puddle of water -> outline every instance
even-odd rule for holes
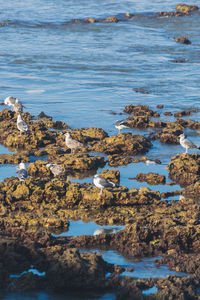
[[[88,222],[86,223],[81,220],[77,220],[79,221],[70,221],[70,224],[69,229],[67,232],[63,232],[59,234],[51,234],[55,237],[64,236],[70,236],[87,235],[93,235],[96,230],[100,228],[102,228],[97,224],[96,224],[93,222]],[[101,226],[106,229],[110,229],[115,228],[117,232],[118,231],[122,230],[125,226],[115,226],[117,225],[112,226],[108,226],[104,225],[106,226]]]
[[[1,165],[0,163],[0,181],[3,181],[5,178],[15,176],[15,177],[17,176],[16,171],[16,165],[11,164],[7,164]]]
[[[142,291],[142,294],[145,295],[149,295],[157,293],[158,290],[156,286],[153,286],[153,287],[147,290]]]
[[[13,278],[18,278],[25,274],[30,273],[30,272],[34,274],[35,275],[41,276],[45,276],[46,274],[46,272],[39,272],[36,268],[35,270],[32,266],[29,270],[25,271],[21,272],[23,273],[17,274],[12,274],[8,277]]]
[[[35,162],[38,160],[40,160],[47,161],[48,157],[48,155],[43,155],[45,156],[32,156],[28,157],[30,158],[30,163]]]
[[[112,250],[108,250],[92,249],[81,249],[80,252],[97,252],[101,254],[104,260],[108,262],[109,263],[120,265],[126,268],[134,267],[134,271],[132,272],[128,272],[126,271],[122,273],[122,276],[129,276],[133,278],[163,278],[167,276],[168,275],[174,275],[182,277],[188,275],[185,273],[172,271],[168,269],[169,268],[165,265],[161,265],[160,267],[156,267],[154,260],[159,259],[161,259],[161,257],[157,257],[149,258],[144,259],[139,262],[137,262],[132,258],[126,258],[124,257],[116,251]]]
[[[2,145],[0,145],[0,153],[3,154],[7,154],[14,153],[9,150],[9,149]]]

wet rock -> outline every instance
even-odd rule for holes
[[[197,113],[199,110],[197,109],[193,109],[195,110],[188,110],[177,112],[174,113],[174,116],[177,117],[187,116],[192,115],[193,112]]]
[[[0,164],[19,164],[21,162],[29,162],[30,160],[28,155],[27,157],[27,152],[23,153],[25,154],[20,153],[10,154],[0,154]]]
[[[159,114],[156,112],[150,109],[148,105],[139,105],[133,106],[135,105],[131,104],[129,105],[124,108],[124,112],[129,114],[133,114],[135,116],[144,116],[155,117],[159,117]]]
[[[28,174],[30,174],[32,176],[46,177],[50,177],[51,175],[50,169],[47,166],[46,168],[47,162],[41,160],[37,160],[36,162],[30,164],[27,169]]]
[[[70,154],[66,154],[62,155],[58,155],[60,156],[54,155],[49,156],[49,161],[55,163],[62,165],[65,169],[74,170],[96,170],[100,167],[103,167],[106,163],[105,158],[101,156],[91,156],[88,154],[78,154],[74,155]]]
[[[56,132],[52,132],[47,129],[44,124],[37,122],[29,121],[33,117],[29,113],[25,113],[22,117],[30,128],[30,132],[26,134],[20,136],[17,128],[16,123],[17,114],[6,109],[4,109],[0,114],[0,141],[4,146],[16,149],[24,149],[29,150],[44,147],[49,144],[55,143],[57,134]]]
[[[173,115],[172,114],[171,112],[164,112],[164,115],[169,116]]]
[[[113,270],[112,265],[107,263],[103,260],[101,255],[96,253],[81,253],[76,249],[68,249],[64,251],[60,250],[60,255],[55,254],[55,259],[53,254],[53,256],[50,264],[47,270],[47,280],[51,283],[51,287],[55,290],[71,290],[76,289],[87,290],[91,290],[91,286],[95,290],[101,289],[105,284],[106,279],[105,274]]]
[[[97,21],[93,18],[86,18],[84,21],[84,23],[92,23],[92,24],[96,22]]]
[[[200,176],[200,156],[197,154],[179,154],[171,158],[171,162],[169,163],[167,168],[171,179],[182,186],[187,186],[199,180]]]
[[[159,12],[158,15],[162,17],[178,17],[186,15],[185,14],[181,12],[177,11],[172,11],[174,12]]]
[[[175,59],[171,61],[174,63],[184,63],[188,60],[184,59]]]
[[[116,155],[108,155],[108,158],[109,166],[115,167],[117,166],[126,165],[131,163],[135,163],[144,162],[148,159],[146,157],[142,157],[137,159],[130,156],[123,156],[115,154]]]
[[[134,178],[128,178],[131,179],[135,179],[135,180],[143,182],[144,181],[148,183],[149,184],[154,185],[165,184],[166,182],[166,177],[164,175],[160,175],[156,173],[150,172],[148,174],[138,173],[136,177]]]
[[[187,45],[191,44],[191,41],[187,38],[183,36],[180,37],[175,39],[176,43],[187,44]]]
[[[119,186],[120,182],[120,172],[117,170],[104,170],[100,173],[99,173],[103,179],[104,177],[105,179],[114,183],[115,183],[116,186]]]
[[[120,134],[116,136],[111,136],[106,138],[101,141],[94,144],[91,150],[93,151],[102,152],[106,153],[111,155],[116,154],[135,155],[144,153],[148,151],[148,150],[151,146],[151,142],[147,139],[139,135],[133,135],[130,133],[123,133],[125,134]]]
[[[88,128],[82,128],[81,127],[80,132],[82,135],[83,136],[87,138],[86,142],[92,141],[101,140],[108,136],[108,134],[101,128],[90,127]]]
[[[171,197],[177,196],[181,194],[181,191],[173,191],[171,192],[165,192],[161,193],[161,197],[164,199]]]
[[[157,108],[160,109],[164,108],[164,105],[159,104],[158,103]]]
[[[141,88],[134,88],[134,91],[137,93],[149,94],[149,92],[148,91]]]
[[[182,132],[182,130],[176,129],[171,129],[167,128],[165,129],[164,129],[159,133],[155,135],[156,140],[157,139],[161,139],[160,140],[161,143],[172,144],[178,144],[179,142],[179,136]]]
[[[117,17],[115,16],[110,16],[112,17],[108,17],[99,21],[104,22],[105,22],[114,23],[112,22],[117,23],[119,21]]]
[[[194,5],[182,4],[177,4],[176,7],[176,11],[183,12],[181,13],[187,14],[192,11],[195,11],[199,9],[198,6]]]

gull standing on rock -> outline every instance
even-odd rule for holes
[[[26,123],[26,122],[22,120],[20,113],[17,118],[17,127],[20,132],[20,136],[23,132],[27,132],[29,131],[29,127]]]
[[[188,153],[188,150],[193,148],[200,149],[200,147],[197,145],[196,145],[190,141],[191,140],[186,139],[184,132],[183,134],[179,135],[180,141],[180,145],[184,148],[186,149],[185,154]]]
[[[15,102],[12,106],[14,112],[19,113],[17,114],[23,113],[23,107],[24,107],[20,101],[19,102],[18,97]]]
[[[120,134],[120,131],[125,128],[129,128],[128,124],[129,126],[128,122],[127,122],[124,120],[118,120],[120,121],[116,121],[115,126],[115,128],[117,128],[119,132],[117,133]]]
[[[94,174],[93,182],[96,187],[100,189],[100,191],[99,195],[102,195],[103,189],[106,188],[110,188],[115,187],[115,184],[114,183],[109,181],[105,179],[100,177],[100,175],[96,174],[95,176]]]
[[[27,177],[27,172],[26,167],[24,163],[20,163],[17,169],[17,174],[20,181],[24,181]]]
[[[57,164],[54,164],[50,163],[45,166],[48,167],[55,177],[58,176],[64,175],[66,174],[66,170],[61,166]]]
[[[65,142],[67,147],[71,149],[71,153],[74,154],[76,149],[78,149],[84,146],[83,145],[83,144],[76,140],[72,139],[72,137],[71,137],[69,132],[68,132],[66,133],[65,134]]]

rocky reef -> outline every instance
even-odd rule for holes
[[[136,177],[130,179],[146,182],[150,185],[162,185],[166,188],[170,185],[179,184],[183,189],[163,192],[144,187],[137,189],[133,185],[130,189],[120,184],[120,172],[112,167],[135,163],[136,169],[139,162],[150,164],[161,163],[159,157],[151,161],[143,154],[148,152],[155,140],[169,144],[179,144],[179,136],[186,128],[198,131],[200,122],[190,119],[180,119],[198,111],[196,110],[181,111],[174,113],[175,121],[160,121],[159,116],[165,113],[161,104],[159,114],[146,105],[130,105],[123,108],[131,131],[135,128],[151,128],[152,132],[145,136],[128,132],[110,136],[102,129],[93,127],[77,129],[72,129],[66,124],[60,121],[55,121],[44,113],[36,118],[28,113],[23,114],[22,117],[30,127],[30,132],[20,135],[16,125],[17,114],[5,108],[0,114],[0,143],[14,152],[0,155],[0,164],[14,164],[31,161],[31,155],[39,158],[30,163],[27,169],[28,177],[22,182],[16,177],[9,177],[0,182],[0,233],[2,238],[0,244],[0,279],[0,289],[8,291],[36,291],[41,289],[64,293],[75,292],[78,288],[81,292],[104,293],[109,292],[115,294],[118,299],[132,299],[132,295],[137,299],[198,299],[198,290],[200,283],[199,260],[200,238],[200,208],[198,204],[200,185],[200,154],[178,154],[172,157],[167,167],[171,181],[166,183],[166,176],[154,172],[142,173],[139,167]],[[184,277],[170,276],[160,279],[156,278],[142,279],[124,276],[123,272],[127,270],[134,273],[133,269],[129,270],[121,266],[106,262],[98,252],[98,249],[109,249],[116,250],[123,256],[130,256],[136,260],[153,256],[161,256],[161,259],[155,259],[155,266],[165,264],[173,271],[191,274]],[[102,226],[124,225],[124,228],[116,233],[112,232],[95,235],[65,236],[53,234],[68,231],[71,220],[81,220],[85,222],[94,222]],[[116,185],[111,188],[104,188],[102,192],[90,181],[73,182],[74,180],[92,176],[97,173]],[[73,155],[66,145],[64,135],[68,131],[70,135],[84,146]],[[66,174],[54,177],[48,166],[49,163],[58,164],[66,170]],[[144,296],[143,292],[153,287],[157,289],[153,296]],[[96,252],[89,252],[88,249],[95,249]],[[46,155],[46,160],[42,160],[42,155]],[[177,198],[170,201],[170,197]],[[33,273],[32,268],[38,271]]]

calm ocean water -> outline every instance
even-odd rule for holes
[[[72,0],[31,0],[27,1],[17,0],[10,0],[1,2],[0,21],[7,21],[7,25],[0,28],[0,96],[2,100],[6,97],[11,95],[19,98],[26,105],[26,110],[32,114],[37,115],[42,111],[56,119],[64,121],[73,128],[87,127],[92,126],[101,127],[110,134],[117,134],[114,125],[115,121],[123,116],[112,115],[111,112],[121,112],[126,104],[147,104],[155,110],[157,104],[164,104],[164,111],[175,111],[192,108],[200,108],[200,74],[199,70],[200,62],[200,24],[199,20],[200,12],[196,12],[190,16],[175,18],[159,17],[155,14],[160,11],[174,11],[177,3],[172,0],[161,1],[137,0],[133,1],[109,0],[80,1]],[[162,166],[153,167],[153,171],[167,175],[165,168],[171,156],[184,151],[179,145],[168,146],[155,142],[148,154],[149,158],[161,158]],[[86,24],[72,23],[71,19],[98,18],[103,18],[128,12],[137,16],[129,20],[116,23],[104,23]],[[140,184],[127,179],[136,175],[135,164],[120,168],[122,185],[138,187],[145,184]],[[0,180],[15,174],[16,166],[0,166]],[[174,39],[183,35],[191,40],[192,45],[184,45],[175,43]],[[192,141],[200,144],[200,138],[195,132],[187,131]],[[134,88],[142,88],[149,91],[149,94],[134,93]],[[184,59],[185,63],[173,63],[174,59]],[[199,1],[194,0],[186,3],[199,5]],[[6,153],[7,149],[0,147],[0,153]],[[162,119],[169,120],[173,119],[162,115]],[[155,188],[166,192],[166,187]],[[200,120],[199,112],[194,118]],[[147,168],[143,163],[144,168],[144,172],[148,172]],[[91,183],[91,178],[85,179]],[[139,134],[145,134],[142,130]]]

